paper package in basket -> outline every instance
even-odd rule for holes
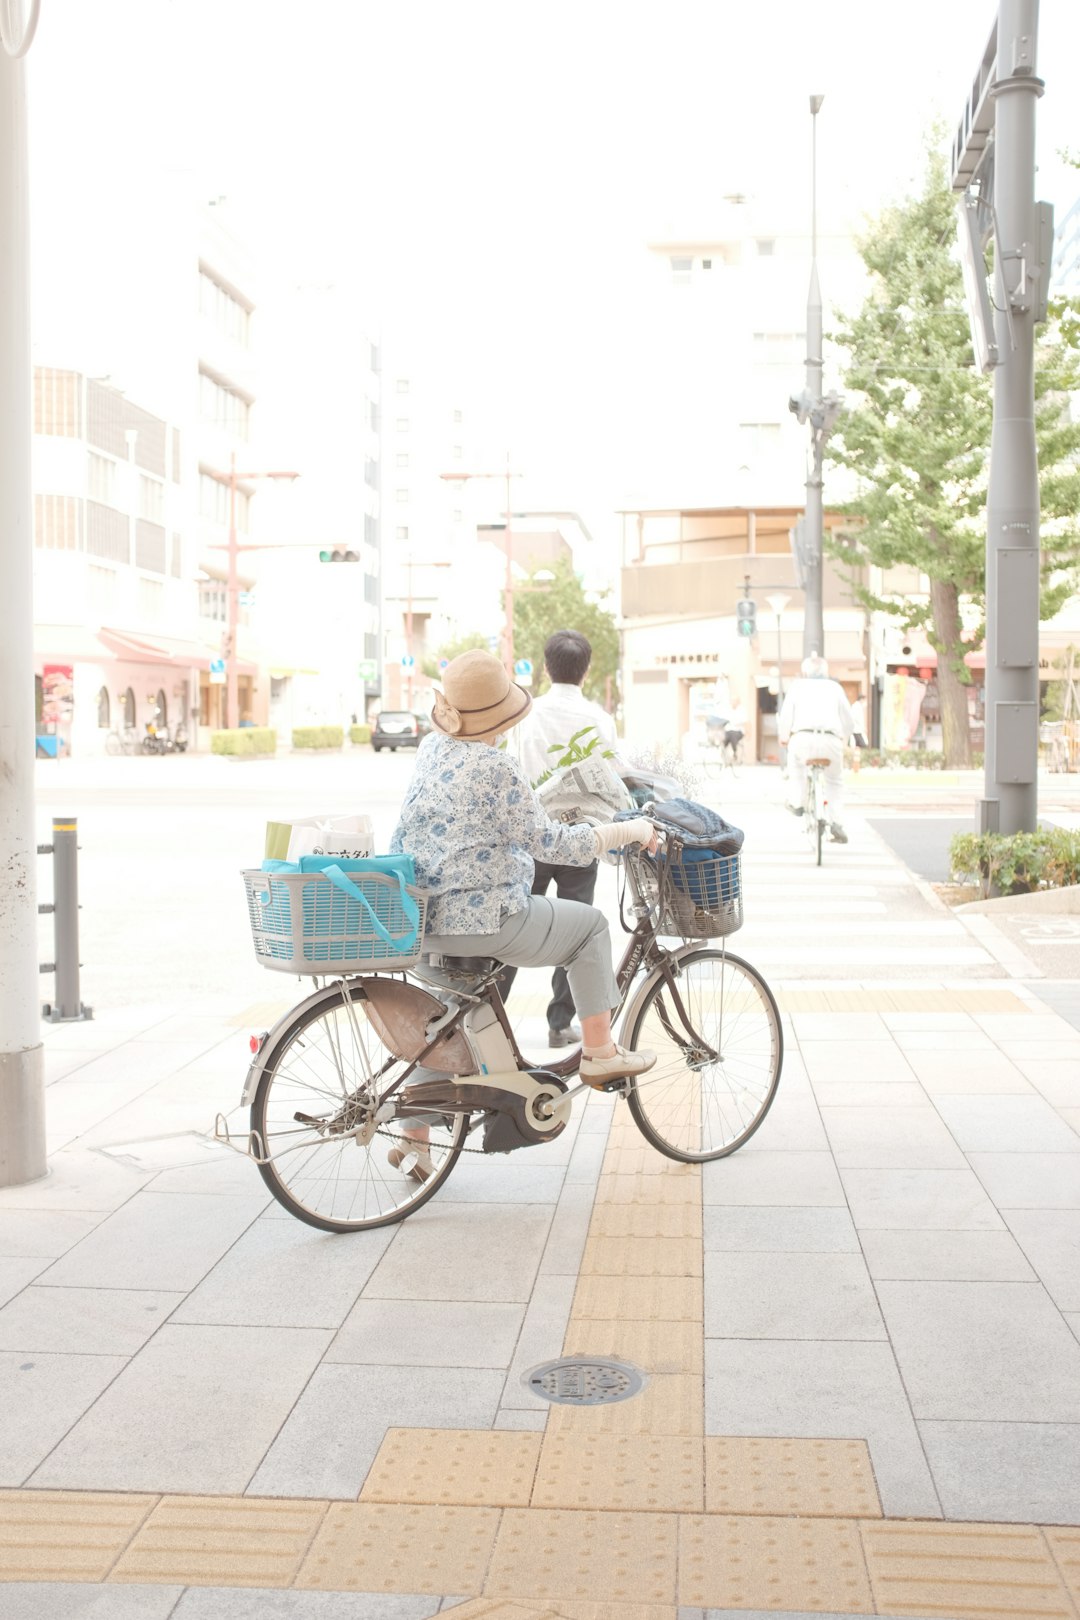
[[[264,855],[267,859],[295,862],[306,856],[335,856],[358,859],[371,857],[374,853],[374,837],[371,819],[368,815],[325,815],[267,822]]]
[[[633,800],[622,779],[603,756],[591,756],[558,770],[536,789],[537,797],[552,819],[609,822],[618,812],[632,808]]]

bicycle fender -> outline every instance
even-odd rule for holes
[[[647,973],[642,979],[627,1005],[620,1022],[620,1032],[630,1030],[636,1018],[646,994],[653,982],[653,973]],[[707,941],[687,942],[677,949],[669,953],[670,957],[679,962],[707,947]]]
[[[240,1100],[240,1106],[250,1106],[254,1099],[256,1089],[266,1066],[265,1058],[276,1046],[278,1036],[285,1026],[291,1024],[298,1015],[312,1007],[332,989],[337,989],[336,984],[328,984],[312,992],[302,1001],[285,1011],[271,1029],[261,1039],[257,1050],[248,1068]]]

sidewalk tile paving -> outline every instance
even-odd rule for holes
[[[777,974],[789,1059],[775,1111],[745,1152],[697,1169],[656,1156],[609,1098],[579,1099],[572,1127],[548,1151],[464,1164],[444,1193],[401,1227],[339,1239],[296,1224],[270,1202],[253,1168],[204,1139],[218,1108],[244,1130],[236,1105],[250,1027],[269,1027],[283,1002],[132,1009],[48,1031],[53,1172],[37,1186],[0,1192],[0,1608],[6,1620],[340,1620],[424,1620],[437,1610],[471,1620],[711,1620],[730,1614],[1080,1619],[1080,1003],[1072,987],[1016,980],[919,885],[854,815],[851,845],[813,873],[797,830],[763,808],[747,879],[762,905],[736,946]],[[522,1376],[561,1351],[626,1359],[648,1375],[636,1398],[601,1407],[548,1406]],[[880,904],[867,933],[838,923],[817,953],[805,902],[784,910],[796,887],[830,908]],[[519,1004],[533,1033],[544,1013],[544,977],[522,975]]]

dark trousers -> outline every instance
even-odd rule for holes
[[[587,867],[548,864],[536,861],[532,894],[544,896],[554,881],[557,898],[591,904],[594,896],[599,862],[594,861]],[[552,975],[552,998],[547,1009],[547,1021],[550,1030],[563,1030],[571,1025],[576,1010],[565,969],[559,966]],[[518,969],[507,965],[496,981],[504,1004],[507,1000]]]

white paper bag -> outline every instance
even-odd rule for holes
[[[327,815],[281,821],[268,824],[266,854],[270,857],[296,862],[304,855],[336,855],[353,859],[367,858],[374,854],[374,838],[371,818],[365,815]],[[288,836],[284,854],[278,854],[286,832]]]

